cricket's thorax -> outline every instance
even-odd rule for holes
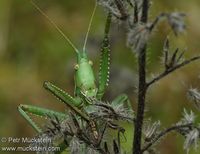
[[[92,67],[92,62],[88,60],[86,53],[82,53],[78,55],[77,63],[78,63],[75,67],[76,73],[75,71],[75,76],[76,88],[81,92],[87,96],[90,97],[95,97],[97,92],[97,88],[96,87],[94,73]]]

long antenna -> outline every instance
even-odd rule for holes
[[[83,52],[87,51],[86,50],[86,45],[89,33],[89,32],[91,28],[91,26],[93,19],[97,6],[97,2],[95,2],[95,6],[93,12],[92,11],[92,16],[91,16],[89,24],[85,38],[83,49]]]
[[[57,30],[64,38],[66,41],[67,39],[67,41],[70,45],[75,51],[76,53],[80,53],[79,52],[78,50],[72,42],[62,31],[50,17],[42,11],[42,10],[36,3],[31,0],[31,4],[46,18]]]

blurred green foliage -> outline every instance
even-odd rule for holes
[[[46,19],[26,0],[1,0],[0,3],[0,119],[1,123],[0,128],[0,136],[14,136],[18,137],[25,136],[34,136],[34,131],[19,114],[16,107],[21,103],[26,104],[32,104],[58,110],[63,111],[63,105],[50,96],[42,87],[43,81],[47,80],[55,83],[72,94],[74,85],[73,78],[73,68],[76,58],[74,52],[68,44]],[[161,81],[156,85],[152,87],[148,93],[148,112],[146,112],[146,117],[150,117],[154,120],[161,120],[162,125],[167,127],[176,122],[182,115],[183,108],[194,111],[200,116],[192,105],[188,101],[186,97],[186,90],[191,86],[200,88],[199,75],[200,64],[197,62],[186,67],[178,71]],[[159,72],[162,68],[160,61],[162,46],[166,35],[169,35],[172,48],[179,47],[183,49],[187,47],[187,51],[186,56],[188,57],[200,53],[200,45],[199,41],[200,37],[200,0],[171,0],[165,1],[153,0],[150,19],[152,19],[160,12],[179,11],[187,13],[187,32],[179,37],[174,37],[169,27],[167,27],[165,22],[162,22],[157,29],[151,39],[148,50],[149,55],[148,62],[148,74]],[[83,45],[84,38],[94,4],[93,0],[76,1],[64,0],[57,1],[55,0],[45,0],[41,1],[37,0],[36,2],[71,39],[80,50]],[[130,71],[134,78],[137,71],[137,66],[134,54],[126,46],[125,40],[126,36],[118,25],[113,24],[112,39],[112,67],[126,68]],[[90,57],[94,63],[94,67],[96,74],[98,71],[100,44],[103,37],[103,31],[105,19],[105,13],[101,7],[98,7],[92,26],[87,47]],[[158,147],[162,154],[166,154],[171,153],[176,154],[180,154],[184,153],[182,148],[183,138],[180,136],[172,134],[160,143]],[[136,97],[133,91],[128,92],[132,100],[133,104],[135,104]],[[131,141],[128,137],[129,142],[126,146],[130,148]],[[119,78],[119,84],[124,82]],[[130,126],[128,133],[132,131]],[[110,85],[111,89],[116,86]],[[105,98],[109,100],[114,98]],[[192,153],[197,153],[198,150]]]

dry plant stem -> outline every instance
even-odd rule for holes
[[[127,14],[122,2],[119,0],[115,0],[115,2],[117,6],[117,7],[119,10],[121,15],[120,19],[126,19],[128,15]]]
[[[200,56],[195,56],[197,57],[194,57],[188,60],[186,60],[183,62],[174,66],[173,67],[166,70],[162,73],[160,74],[149,82],[147,83],[147,87],[151,86],[153,84],[163,78],[171,73],[176,70],[186,65],[191,63],[192,62],[200,59]]]
[[[144,117],[145,102],[146,90],[146,45],[144,45],[144,46],[138,54],[139,54],[138,57],[139,77],[139,81],[138,98],[137,115],[135,123],[134,133],[133,150],[133,154],[142,154],[141,148],[142,130],[143,123]],[[147,23],[148,19],[148,14],[149,0],[143,0],[141,22],[146,23]]]
[[[179,125],[170,127],[171,128],[168,128],[161,132],[155,137],[151,140],[151,142],[146,145],[142,150],[142,152],[146,151],[147,150],[154,144],[158,141],[159,141],[159,139],[171,132],[174,131],[175,131],[181,128],[187,128],[192,126],[192,123],[188,123],[190,124]]]
[[[144,116],[145,103],[146,87],[146,81],[145,83],[146,77],[146,73],[145,69],[146,61],[146,53],[144,51],[146,50],[146,46],[143,50],[142,54],[139,55],[139,65],[143,67],[139,67],[139,75],[140,73],[139,82],[138,100],[137,113],[137,115],[135,125],[134,135],[133,150],[133,154],[141,154],[141,144],[142,132],[142,128]]]
[[[139,4],[135,3],[134,10],[134,23],[137,23],[138,21],[138,5]]]

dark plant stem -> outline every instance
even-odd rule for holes
[[[188,123],[190,124],[179,125],[173,126],[169,128],[168,128],[161,132],[148,143],[142,150],[142,152],[146,151],[147,150],[154,144],[158,141],[159,141],[159,139],[163,137],[167,134],[173,131],[179,130],[181,128],[187,128],[192,126],[192,123]]]
[[[148,15],[149,5],[149,0],[143,0],[142,9],[142,13],[141,22],[146,23],[147,23],[148,19]]]
[[[146,87],[146,73],[145,69],[146,61],[146,48],[145,46],[143,50],[144,51],[140,52],[144,54],[139,54],[139,83],[138,98],[137,115],[135,125],[134,135],[133,150],[133,154],[140,154],[141,152],[141,146],[142,128],[144,116],[145,103]]]
[[[142,130],[143,123],[144,117],[145,102],[146,90],[146,45],[144,45],[144,46],[139,53],[138,58],[139,76],[139,81],[138,98],[137,114],[136,118],[134,132],[133,150],[133,154],[141,154],[142,152],[141,148]],[[148,19],[148,14],[149,0],[143,0],[142,13],[141,22],[146,23],[147,23]]]

